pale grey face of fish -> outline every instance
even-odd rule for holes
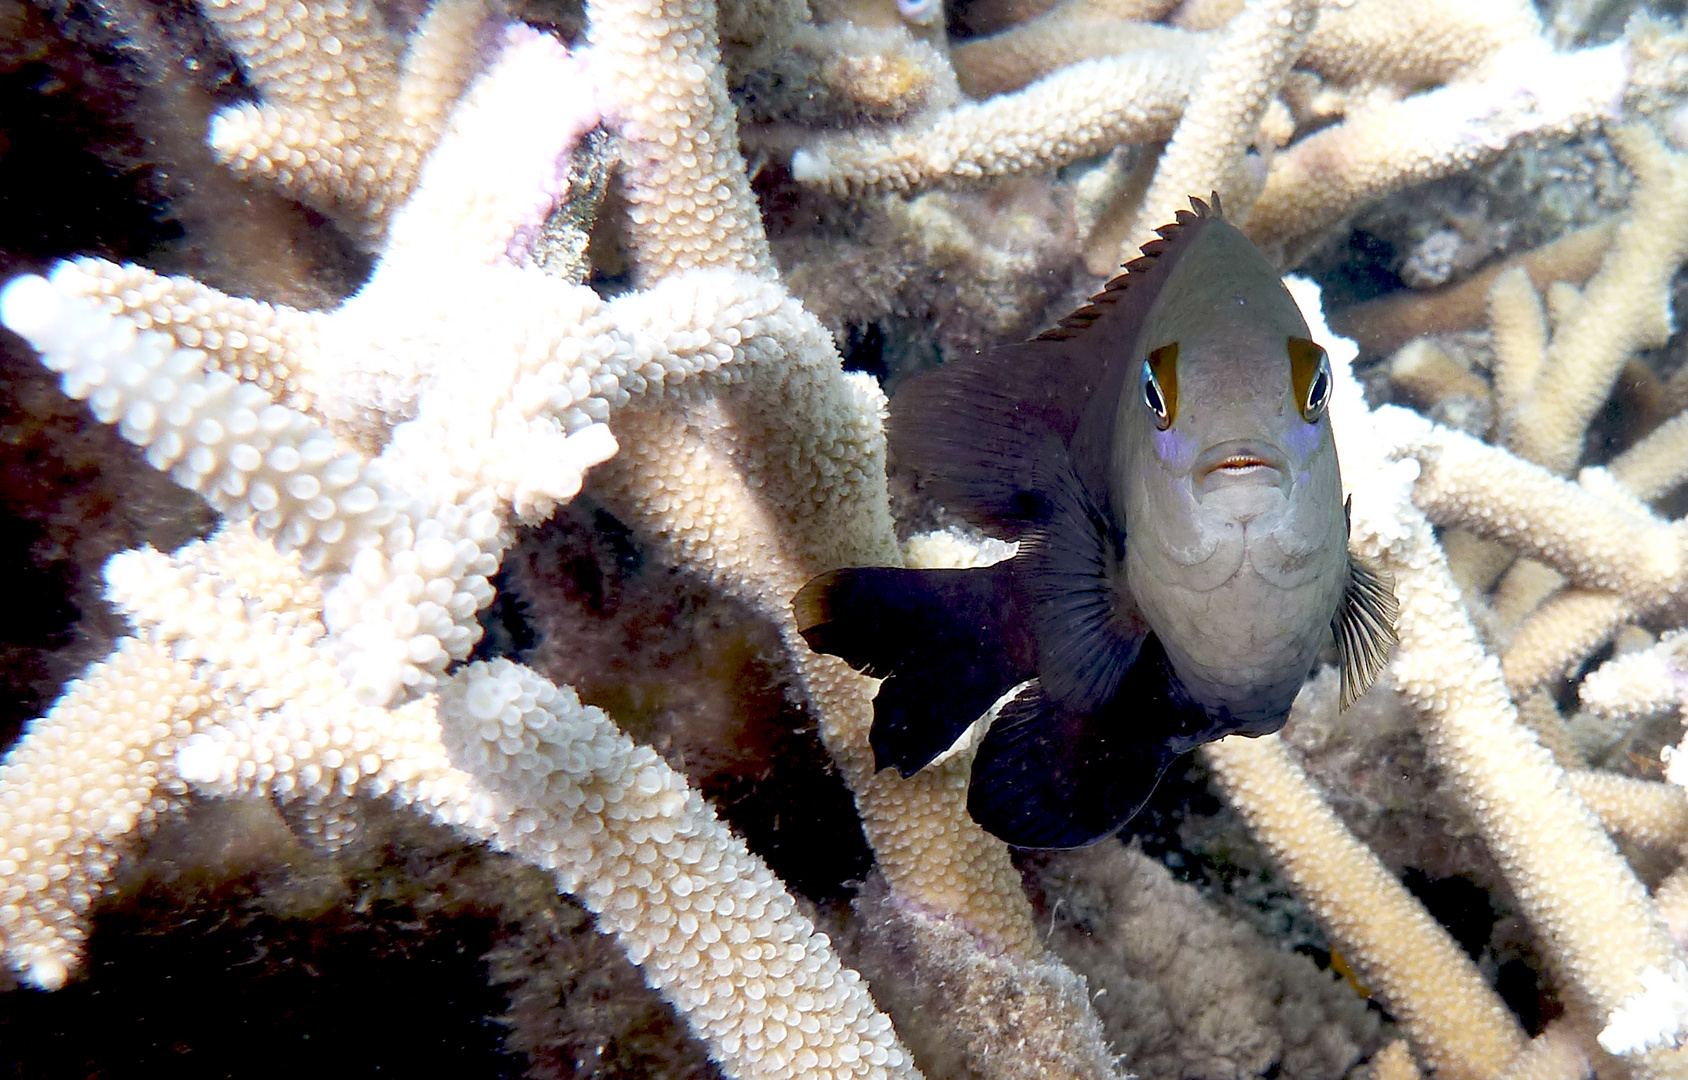
[[[1143,368],[1121,396],[1115,422],[1110,498],[1127,538],[1126,582],[1144,619],[1156,632],[1187,691],[1210,713],[1224,712],[1245,731],[1251,723],[1276,726],[1313,663],[1349,582],[1349,562],[1338,464],[1325,407],[1332,386],[1328,363],[1279,280],[1254,259],[1218,250],[1181,262],[1149,313],[1136,346]],[[1216,248],[1248,242],[1233,230],[1214,229],[1200,239]]]

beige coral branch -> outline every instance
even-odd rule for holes
[[[1546,311],[1528,273],[1521,267],[1511,267],[1494,278],[1488,294],[1489,321],[1493,340],[1492,373],[1500,442],[1515,450],[1523,436],[1517,429],[1524,423],[1525,410],[1535,394],[1546,359],[1550,335]]]
[[[1688,837],[1688,792],[1673,784],[1644,780],[1598,771],[1578,771],[1566,773],[1572,789],[1596,815],[1612,836],[1641,845],[1666,848],[1679,847]]]
[[[1175,28],[1122,19],[1097,0],[1068,0],[1033,20],[1003,32],[957,44],[949,54],[962,90],[976,99],[1015,91],[1066,66],[1083,60],[1146,51],[1174,51],[1193,55],[1205,46],[1201,37]]]
[[[1163,139],[1171,133],[1195,81],[1197,65],[1187,56],[1136,53],[1075,63],[1014,93],[960,106],[906,127],[845,133],[816,140],[793,155],[791,172],[798,181],[839,193],[913,190],[945,184],[966,183],[1032,170],[1049,170],[1123,144]]]
[[[1619,628],[1635,620],[1639,605],[1620,594],[1603,589],[1570,588],[1546,598],[1518,625],[1501,659],[1505,678],[1513,692],[1520,695],[1548,685],[1570,673],[1575,666],[1599,650]]]
[[[1551,282],[1562,281],[1579,285],[1597,270],[1610,245],[1614,224],[1608,220],[1570,233],[1542,246],[1504,260],[1457,283],[1430,290],[1399,291],[1331,314],[1332,328],[1356,341],[1369,352],[1389,353],[1417,336],[1479,328],[1491,312],[1488,297],[1497,276],[1515,267],[1522,268],[1538,289],[1546,289]]]
[[[1347,87],[1385,86],[1405,93],[1471,76],[1507,47],[1538,39],[1542,29],[1531,5],[1514,0],[1477,4],[1451,0],[1416,0],[1410,4],[1386,0],[1357,0],[1349,4],[1323,4],[1301,64],[1330,82]]]
[[[166,646],[127,639],[108,657],[66,687],[64,694],[0,765],[0,945],[9,964],[36,986],[54,990],[64,984],[87,936],[86,914],[134,836],[144,835],[159,816],[178,805],[183,788],[171,782],[164,767],[177,740],[190,733],[214,703],[192,679],[190,666],[171,657]],[[130,719],[120,727],[112,722],[116,716]]]
[[[1245,224],[1265,177],[1249,174],[1246,157],[1258,134],[1265,111],[1303,49],[1318,8],[1311,0],[1253,0],[1228,24],[1205,59],[1202,74],[1173,135],[1160,158],[1154,176],[1123,249],[1122,263],[1131,259],[1139,246],[1154,239],[1154,230],[1173,219],[1191,195],[1218,192],[1238,224]]]
[[[1495,159],[1506,148],[1525,136],[1563,135],[1590,128],[1611,115],[1621,98],[1629,70],[1625,53],[1617,44],[1563,55],[1532,45],[1508,50],[1488,66],[1482,79],[1455,83],[1398,101],[1371,105],[1350,113],[1342,122],[1297,141],[1274,158],[1265,188],[1249,219],[1249,235],[1270,252],[1289,253],[1297,240],[1329,225],[1368,201],[1411,184],[1447,176]]]
[[[1561,478],[1467,435],[1426,427],[1422,438],[1413,440],[1411,451],[1424,467],[1414,491],[1414,499],[1438,525],[1458,525],[1536,557],[1577,583],[1638,596],[1662,596],[1680,586],[1688,561],[1681,531],[1651,514],[1646,507],[1608,484],[1603,492]]]
[[[1406,1040],[1396,1039],[1381,1050],[1367,1063],[1366,1080],[1422,1080],[1422,1074],[1413,1058]]]
[[[608,96],[606,107],[623,130],[630,225],[641,271],[652,281],[686,268],[717,267],[764,275],[772,274],[772,262],[740,151],[736,119],[730,106],[716,33],[715,0],[633,0],[588,5],[595,66]]]
[[[1631,216],[1621,225],[1600,271],[1589,281],[1573,311],[1557,326],[1544,358],[1538,363],[1532,391],[1521,397],[1509,444],[1522,456],[1562,473],[1571,471],[1582,457],[1584,435],[1589,421],[1608,396],[1621,368],[1638,349],[1663,344],[1672,330],[1667,283],[1688,254],[1688,156],[1673,152],[1644,124],[1616,131],[1612,140],[1638,178]],[[1528,302],[1524,297],[1503,293],[1503,309],[1514,310]]]
[[[1523,1032],[1463,951],[1369,850],[1346,830],[1275,735],[1254,739],[1234,735],[1204,748],[1203,753],[1235,805],[1356,968],[1367,986],[1380,995],[1403,1025],[1421,1057],[1441,1076],[1477,1080],[1494,1076],[1527,1044]]]
[[[1594,1073],[1589,1053],[1579,1032],[1562,1021],[1555,1021],[1531,1041],[1528,1047],[1512,1061],[1498,1080],[1588,1080]]]
[[[1653,502],[1688,480],[1688,411],[1665,421],[1606,465],[1615,481],[1644,502]]]

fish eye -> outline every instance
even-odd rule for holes
[[[1144,403],[1152,413],[1156,415],[1158,425],[1163,431],[1166,427],[1167,411],[1163,396],[1149,362],[1145,360],[1142,366],[1142,390]]]
[[[1291,365],[1292,383],[1298,410],[1306,422],[1315,423],[1323,416],[1329,403],[1332,381],[1327,353],[1322,347],[1308,339],[1291,336],[1286,343]]]
[[[1309,391],[1306,413],[1309,420],[1314,420],[1323,414],[1328,403],[1330,384],[1328,366],[1323,364],[1315,376],[1313,384]]]
[[[1157,428],[1165,431],[1175,422],[1177,403],[1177,365],[1178,347],[1177,342],[1154,349],[1144,361],[1141,370],[1141,387],[1144,404],[1154,416]]]

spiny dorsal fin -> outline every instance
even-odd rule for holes
[[[1332,623],[1338,654],[1341,708],[1346,710],[1363,694],[1382,671],[1397,640],[1395,626],[1398,613],[1398,603],[1393,591],[1393,577],[1386,572],[1366,566],[1350,556],[1348,585]]]
[[[1124,264],[1124,272],[1109,280],[1088,303],[1064,318],[1056,325],[1038,335],[1036,340],[1061,340],[1074,337],[1086,329],[1104,313],[1107,306],[1118,301],[1126,289],[1153,266],[1155,262],[1173,243],[1183,229],[1203,219],[1223,219],[1218,192],[1213,191],[1209,203],[1190,195],[1191,211],[1178,210],[1174,221],[1155,230],[1160,239],[1150,241],[1140,247],[1142,255]]]

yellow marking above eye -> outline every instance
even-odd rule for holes
[[[1317,422],[1324,414],[1329,402],[1332,388],[1332,380],[1326,351],[1316,343],[1308,339],[1290,336],[1287,340],[1287,350],[1291,363],[1292,384],[1298,411],[1307,423]]]
[[[1141,376],[1143,402],[1154,416],[1158,430],[1167,430],[1176,419],[1178,390],[1177,373],[1178,343],[1174,342],[1154,349],[1143,362]]]

